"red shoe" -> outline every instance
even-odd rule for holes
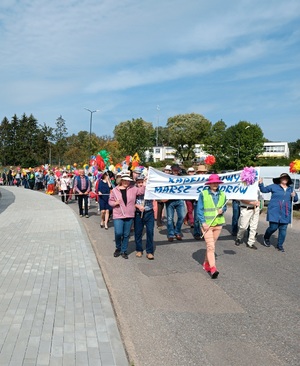
[[[210,271],[211,273],[211,277],[212,279],[216,279],[218,277],[219,273],[217,269],[215,268],[217,267],[211,267]]]
[[[203,270],[207,271],[205,272],[210,272],[211,270],[210,266],[208,262],[204,262],[203,265]]]

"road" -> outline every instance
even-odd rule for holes
[[[289,228],[285,245],[286,253],[280,253],[273,247],[267,248],[262,245],[262,236],[267,226],[264,213],[261,217],[258,229],[258,250],[252,250],[243,245],[236,247],[228,223],[224,228],[217,244],[217,267],[220,272],[218,280],[213,280],[201,269],[205,251],[204,241],[195,241],[189,228],[185,226],[183,230],[184,236],[183,241],[170,243],[166,239],[166,227],[155,231],[155,240],[156,248],[154,261],[135,257],[134,238],[130,239],[128,260],[113,257],[114,245],[113,223],[108,230],[100,229],[100,217],[97,213],[97,206],[93,204],[90,211],[90,219],[81,218],[92,243],[115,309],[121,333],[130,361],[135,366],[190,366],[233,366],[262,365],[267,366],[300,365],[300,346],[299,307],[300,291],[298,274],[300,259],[300,249],[299,242],[300,226],[298,221],[294,223],[293,228]],[[74,201],[68,206],[77,212],[77,205]],[[230,207],[226,215],[227,223],[231,220]],[[275,245],[275,237],[271,243]]]

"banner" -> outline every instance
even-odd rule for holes
[[[176,199],[190,200],[194,199],[198,200],[199,195],[203,189],[207,189],[209,187],[205,183],[210,175],[210,174],[189,175],[181,176],[169,175],[150,167],[149,169],[145,195],[145,199],[163,200]],[[227,199],[246,200],[257,200],[258,183],[259,173],[259,168],[255,168],[256,172],[255,182],[251,185],[247,185],[241,181],[241,171],[219,174],[219,176],[223,183],[219,185],[219,189],[225,192]]]

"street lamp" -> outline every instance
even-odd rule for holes
[[[237,163],[236,167],[238,171],[239,166],[239,162],[240,148],[240,143],[238,147],[237,147],[230,145],[230,147],[237,150]]]
[[[157,105],[157,109],[158,113],[157,117],[157,121],[156,136],[156,146],[158,146],[158,134],[159,120],[159,115],[160,107],[161,106]]]
[[[237,147],[230,145],[230,147],[237,150],[237,170],[238,170],[240,163],[240,156],[241,140],[241,136],[239,132],[238,135],[238,147]],[[248,125],[243,129],[246,130],[252,126]]]
[[[93,111],[87,108],[83,108],[86,110],[89,112],[90,112],[90,126],[89,141],[89,151],[91,156],[91,142],[92,126],[92,121],[93,113],[100,111],[101,110],[93,110]]]

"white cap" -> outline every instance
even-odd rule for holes
[[[192,167],[191,167],[187,169],[187,172],[195,172],[195,169]]]

